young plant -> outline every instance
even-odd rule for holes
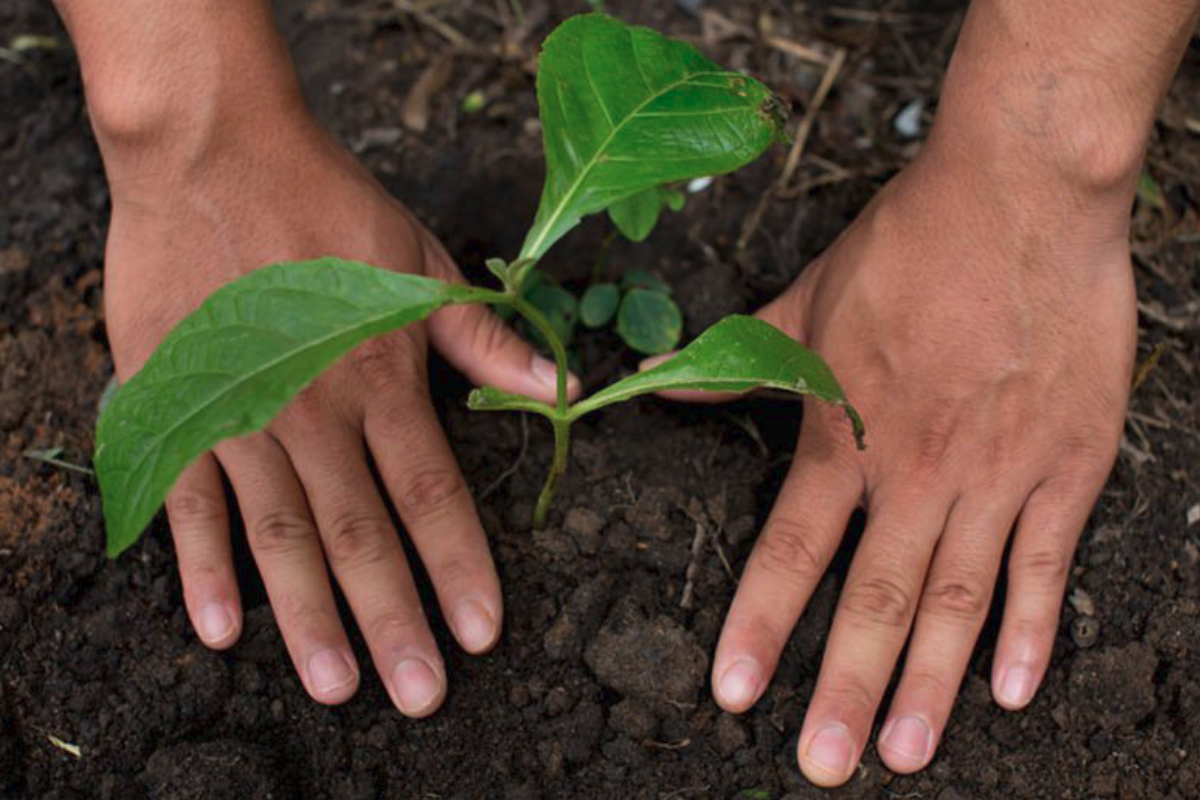
[[[115,556],[136,542],[185,466],[221,441],[264,428],[301,389],[363,340],[409,325],[452,303],[482,303],[511,308],[542,335],[557,365],[557,401],[552,405],[485,386],[472,392],[468,402],[472,409],[533,412],[548,418],[554,433],[554,459],[535,511],[534,525],[542,525],[567,462],[571,424],[587,413],[639,395],[667,390],[740,392],[765,386],[810,395],[845,408],[861,445],[862,424],[826,364],[817,356],[765,322],[739,315],[723,319],[665,363],[623,379],[571,405],[567,396],[567,355],[560,334],[522,293],[527,276],[552,245],[588,215],[637,202],[657,212],[668,200],[662,186],[700,176],[725,174],[751,161],[784,135],[779,105],[767,88],[749,77],[721,69],[691,46],[596,13],[567,20],[546,40],[536,80],[546,159],[546,181],[536,217],[516,260],[489,259],[485,265],[502,282],[501,290],[453,284],[334,258],[267,266],[219,289],[166,336],[140,372],[119,389],[99,419],[95,459],[107,525],[109,554]]]

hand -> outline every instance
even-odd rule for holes
[[[326,564],[340,585],[368,644],[374,664],[397,707],[408,716],[426,716],[440,705],[446,684],[442,660],[427,624],[400,541],[367,462],[369,453],[436,589],[439,604],[460,645],[472,654],[487,651],[499,637],[502,607],[497,577],[473,502],[429,400],[426,371],[426,340],[474,381],[553,401],[555,369],[481,306],[443,309],[424,326],[413,326],[360,346],[307,389],[263,432],[223,443],[186,470],[166,502],[190,618],[204,644],[223,650],[239,637],[243,618],[231,556],[228,518],[220,471],[234,488],[248,538],[291,658],[308,692],[321,703],[345,702],[356,690],[360,671],[337,612]],[[222,284],[269,262],[333,255],[452,281],[463,279],[441,246],[350,157],[301,112],[241,121],[204,140],[199,157],[179,158],[193,147],[144,148],[138,136],[115,144],[98,128],[115,199],[106,260],[105,300],[108,329],[118,376],[128,380],[170,328]]]
[[[810,401],[788,479],[747,563],[714,657],[713,686],[718,704],[732,712],[746,711],[761,696],[793,627],[835,552],[853,509],[864,505],[869,519],[846,580],[798,747],[799,766],[813,783],[829,786],[845,782],[859,762],[887,684],[907,641],[906,663],[876,744],[882,760],[895,772],[915,772],[931,761],[989,606],[1006,546],[1012,537],[1003,623],[991,670],[993,696],[1007,710],[1028,705],[1047,668],[1074,546],[1117,453],[1135,352],[1136,308],[1126,234],[1128,205],[1099,209],[1090,196],[1035,180],[1013,182],[931,140],[917,160],[888,185],[845,233],[760,315],[826,357],[867,423],[867,450],[859,454],[841,411]]]

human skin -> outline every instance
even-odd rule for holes
[[[1128,211],[1144,144],[1160,96],[1196,18],[1193,0],[1010,2],[976,0],[964,26],[931,137],[916,160],[885,188],[847,232],[761,315],[826,356],[867,420],[869,450],[859,455],[839,414],[810,403],[791,474],[747,565],[714,660],[713,691],[723,708],[743,712],[763,694],[781,650],[857,505],[870,517],[848,579],[798,747],[802,770],[823,786],[845,781],[862,755],[885,685],[910,634],[913,642],[878,748],[896,771],[919,770],[932,757],[991,597],[1003,550],[1014,529],[1006,605],[992,682],[998,703],[1013,710],[1028,704],[1046,668],[1073,546],[1116,454],[1133,359],[1136,315],[1127,243]],[[307,115],[265,4],[249,0],[199,0],[186,4],[57,0],[80,54],[91,113],[112,189],[114,211],[106,267],[108,325],[119,376],[134,372],[170,326],[218,286],[264,262],[331,253],[428,274],[453,275],[445,253]],[[267,432],[223,445],[187,473],[167,503],[188,606],[202,641],[223,648],[237,640],[241,617],[216,464],[230,477],[284,637],[306,687],[321,702],[341,702],[355,691],[357,668],[332,604],[324,558],[342,583],[392,697],[406,714],[428,714],[440,702],[446,679],[363,455],[365,439],[438,590],[439,601],[460,641],[475,653],[494,643],[501,616],[495,575],[470,502],[428,405],[423,372],[425,334],[418,329],[364,348],[318,381]],[[474,380],[550,399],[550,385],[530,375],[530,351],[480,311],[442,311],[426,328],[433,344]],[[323,692],[314,682],[313,657],[342,658],[346,680]],[[480,601],[487,618],[479,626],[455,623],[462,600]],[[209,624],[213,608],[225,611],[233,625]]]
[[[799,616],[839,545],[851,512],[865,507],[868,521],[846,579],[797,747],[800,769],[815,784],[832,787],[848,780],[859,762],[902,649],[908,647],[899,682],[878,733],[877,751],[890,770],[907,773],[924,768],[933,757],[989,606],[1010,538],[1003,620],[992,664],[992,693],[999,706],[1016,711],[1029,704],[1047,669],[1073,550],[1118,451],[1136,351],[1136,304],[1128,242],[1129,212],[1146,141],[1159,103],[1197,21],[1197,0],[1061,0],[977,0],[971,5],[947,75],[933,130],[917,158],[884,188],[833,245],[804,270],[792,287],[759,314],[825,356],[866,421],[868,449],[858,454],[844,416],[809,401],[792,467],[743,573],[714,657],[713,696],[726,711],[744,712],[760,698]]]
[[[202,642],[218,650],[231,646],[242,632],[242,610],[231,558],[229,517],[219,472],[231,482],[253,552],[289,653],[309,694],[321,703],[340,703],[356,692],[360,670],[335,606],[329,570],[340,585],[392,700],[403,713],[417,718],[435,711],[444,696],[447,679],[398,537],[367,462],[368,451],[436,590],[439,605],[461,647],[474,654],[489,650],[499,635],[503,609],[497,576],[476,510],[429,400],[426,375],[426,341],[472,380],[553,401],[555,368],[480,306],[441,310],[427,322],[359,346],[300,395],[264,432],[223,443],[187,470],[166,500],[189,615]],[[195,0],[191,2],[57,0],[81,60],[89,111],[109,180],[113,207],[105,259],[105,313],[117,375],[123,381],[136,372],[168,330],[215,289],[265,263],[333,254],[403,271],[461,281],[460,273],[436,240],[308,116],[294,71],[266,4],[257,0]]]

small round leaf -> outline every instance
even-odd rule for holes
[[[620,298],[619,291],[616,285],[611,283],[591,285],[584,294],[580,303],[579,311],[581,320],[587,327],[595,329],[603,326],[610,322],[616,312]]]
[[[670,296],[672,290],[669,285],[655,274],[644,271],[635,270],[629,272],[623,277],[622,286],[627,290],[642,289]]]
[[[664,293],[636,288],[629,291],[622,302],[618,314],[617,331],[626,344],[636,351],[649,355],[657,355],[674,349],[679,342],[682,332],[682,315],[676,304]]]

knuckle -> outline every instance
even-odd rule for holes
[[[787,641],[792,631],[788,625],[770,614],[752,613],[743,613],[736,615],[731,614],[722,637],[745,643],[750,647],[756,649],[762,647],[768,650],[772,647],[781,648]]]
[[[330,524],[327,530],[323,530],[325,548],[332,564],[357,566],[381,563],[392,552],[396,541],[394,532],[390,523],[374,515],[349,512],[336,517]]]
[[[907,625],[914,610],[913,592],[901,581],[886,575],[874,575],[848,584],[843,594],[842,605],[845,610],[854,616],[876,624],[894,628],[903,627]]]
[[[759,542],[757,556],[761,567],[770,574],[794,584],[816,583],[824,572],[826,560],[818,545],[812,530],[790,518],[776,518],[768,523]]]
[[[986,583],[977,576],[964,576],[959,576],[933,579],[922,594],[921,610],[935,615],[970,620],[976,620],[984,615],[990,601],[990,593],[986,587]]]
[[[382,397],[369,411],[372,420],[377,420],[380,427],[391,441],[399,443],[421,443],[440,433],[435,417],[430,412],[426,412],[424,405],[428,403],[428,399],[424,397],[407,399],[402,396],[398,398],[394,390],[386,399]],[[417,406],[415,402],[420,402],[423,406]]]
[[[368,391],[376,392],[394,389],[400,383],[411,382],[412,378],[424,375],[425,365],[421,350],[414,338],[404,330],[391,335],[375,337],[357,346],[350,356],[350,364],[354,373]]]
[[[864,683],[855,676],[846,675],[839,678],[821,690],[824,702],[841,712],[837,715],[852,718],[870,718],[874,715],[878,702],[878,696],[869,690]]]
[[[1065,584],[1071,567],[1072,557],[1066,550],[1053,547],[1040,546],[1024,551],[1014,551],[1011,557],[1010,570],[1031,582],[1046,586],[1059,586]]]
[[[418,519],[433,516],[450,506],[461,492],[464,486],[462,479],[457,470],[448,466],[414,470],[401,478],[396,498],[397,508],[405,519]]]
[[[276,510],[267,513],[248,528],[247,535],[253,550],[264,555],[271,555],[292,552],[304,546],[315,534],[315,529],[312,523],[306,516],[283,510]]]
[[[372,619],[366,626],[366,635],[376,646],[391,647],[410,644],[424,637],[425,621],[420,613],[401,610],[392,610],[380,614]]]
[[[319,433],[328,426],[328,417],[327,408],[318,383],[308,386],[295,395],[280,418],[282,425],[294,432],[298,437],[307,437]]]
[[[512,334],[499,318],[484,309],[479,308],[472,336],[472,350],[478,355],[484,357],[492,357],[496,356],[505,350],[512,340]]]
[[[222,587],[228,578],[229,572],[228,567],[220,564],[210,558],[199,558],[185,559],[181,557],[179,565],[180,578],[185,586],[185,590],[189,588],[194,589],[202,587]]]
[[[476,554],[458,549],[439,558],[436,563],[430,565],[430,573],[436,585],[443,589],[448,589],[452,587],[471,587],[479,585],[481,571],[479,561]]]
[[[920,429],[913,436],[911,442],[911,456],[915,469],[921,473],[928,474],[940,472],[947,462],[955,427],[953,418],[948,414],[943,417],[933,417],[925,421]]]
[[[223,499],[206,492],[187,489],[177,489],[168,496],[166,503],[168,514],[175,526],[194,528],[215,526],[224,523],[226,512]]]
[[[958,692],[958,685],[953,685],[942,676],[928,669],[915,669],[910,673],[905,675],[905,678],[920,697],[931,697],[954,698]]]

